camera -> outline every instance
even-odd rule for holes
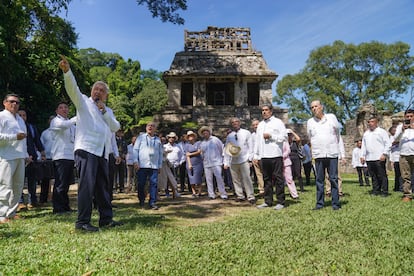
[[[405,119],[404,122],[405,125],[410,125],[411,124],[410,119]]]

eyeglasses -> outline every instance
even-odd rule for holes
[[[20,103],[19,101],[13,100],[8,100],[6,101],[12,104],[15,103],[17,105],[21,104]]]

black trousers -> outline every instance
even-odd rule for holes
[[[373,194],[388,194],[388,179],[386,171],[386,161],[382,161],[379,160],[375,161],[367,161],[367,165],[369,173],[369,174],[372,178]]]
[[[100,216],[99,220],[99,224],[104,224],[108,223],[112,220],[113,214],[111,202],[107,188],[109,184],[108,166],[108,162],[104,157],[100,157],[82,150],[75,150],[75,162],[79,177],[78,202],[78,218],[76,222],[77,226],[90,223],[93,206],[93,201],[94,199]]]
[[[74,179],[74,160],[69,160],[62,159],[60,160],[55,160],[54,162],[55,178],[55,182],[53,188],[53,193],[52,197],[53,205],[53,212],[56,213],[63,212],[71,210],[70,205],[68,194],[69,188],[72,183]]]
[[[262,169],[264,184],[264,200],[269,206],[273,206],[273,195],[274,191],[273,187],[275,185],[277,204],[285,205],[284,181],[283,170],[283,161],[282,157],[276,157],[274,158],[261,158],[261,165]]]

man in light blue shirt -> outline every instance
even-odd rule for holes
[[[148,178],[149,182],[149,190],[150,196],[149,203],[149,207],[154,210],[158,210],[159,208],[156,204],[157,197],[159,168],[161,168],[163,159],[163,146],[160,139],[155,135],[156,127],[155,123],[151,122],[146,125],[146,133],[140,135],[136,140],[133,149],[134,163],[134,167],[137,171],[138,189],[138,197],[140,206],[143,207],[145,200],[145,185]]]

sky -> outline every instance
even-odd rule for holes
[[[346,43],[359,44],[365,42],[377,41],[389,44],[401,41],[410,45],[411,49],[410,55],[414,55],[414,0],[241,0],[187,0],[187,10],[179,13],[185,20],[185,25],[176,25],[153,18],[145,5],[139,6],[135,0],[72,0],[67,13],[61,16],[71,22],[79,36],[78,48],[94,48],[102,52],[118,53],[124,58],[139,61],[142,69],[168,70],[176,52],[184,51],[184,30],[195,31],[205,31],[208,26],[223,27],[250,27],[252,44],[256,50],[261,51],[270,69],[276,72],[279,76],[274,85],[287,74],[296,74],[304,67],[311,51],[321,46],[330,45],[338,39]]]

